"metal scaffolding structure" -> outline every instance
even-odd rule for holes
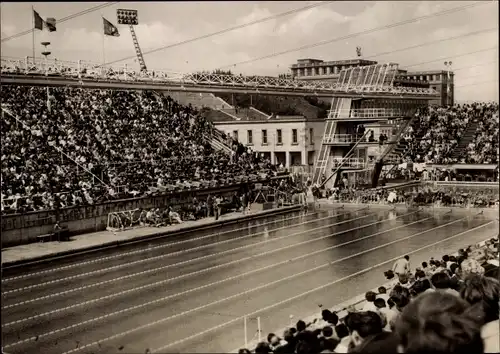
[[[393,64],[380,64],[363,67],[348,68],[341,71],[339,81],[335,83],[319,81],[306,81],[264,76],[229,75],[205,73],[181,73],[163,70],[150,70],[134,71],[128,65],[116,66],[103,66],[102,64],[82,61],[75,62],[63,61],[52,59],[45,62],[38,58],[34,60],[30,57],[20,58],[1,57],[1,75],[45,75],[46,70],[49,76],[71,77],[77,79],[94,79],[103,82],[107,80],[129,82],[138,82],[171,83],[201,86],[213,86],[229,88],[268,89],[275,89],[285,92],[300,92],[306,95],[343,93],[358,94],[388,94],[398,98],[404,95],[422,96],[422,98],[435,97],[439,95],[435,90],[431,89],[403,87],[396,87],[392,85],[397,65]]]

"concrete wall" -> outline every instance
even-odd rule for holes
[[[190,203],[195,195],[199,200],[206,198],[210,193],[225,196],[230,196],[242,186],[238,184],[226,187],[178,192],[160,196],[146,197],[137,198],[105,203],[97,205],[73,207],[56,210],[7,215],[1,217],[1,238],[2,248],[17,245],[30,243],[36,241],[37,236],[52,232],[56,219],[60,220],[62,226],[67,226],[71,235],[101,231],[106,229],[108,213],[139,208],[159,208],[164,207],[168,204],[175,208],[179,208]]]

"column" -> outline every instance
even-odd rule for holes
[[[308,153],[306,149],[303,149],[305,150],[301,152],[301,165],[306,166],[308,165],[307,157]]]
[[[285,167],[288,169],[290,169],[291,158],[290,153],[291,152],[287,151],[285,153]]]
[[[274,165],[276,164],[276,156],[274,151],[271,151],[271,164]]]

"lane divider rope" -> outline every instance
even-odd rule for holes
[[[467,217],[455,220],[428,230],[386,243],[370,249],[330,262],[315,267],[259,286],[215,301],[165,318],[160,320],[156,321],[140,326],[128,331],[109,337],[110,338],[115,338],[118,336],[122,336],[153,325],[159,323],[195,312],[206,308],[235,298],[244,295],[266,288],[271,286],[318,270],[344,261],[359,255],[394,244],[449,225],[468,218]],[[134,310],[169,299],[171,296],[158,299],[145,303],[94,318],[62,328],[61,328],[16,342],[11,344],[5,345],[4,348],[8,348],[32,341],[58,333],[62,332],[102,320],[106,319],[113,316]],[[109,339],[105,339],[97,341],[101,343]],[[82,349],[90,345],[87,345],[79,348]],[[354,240],[351,242],[356,242],[359,240]]]
[[[258,287],[247,290],[219,300],[184,311],[180,313],[157,320],[99,340],[68,351],[62,354],[67,354],[79,351],[98,344],[122,337],[127,335],[179,317],[185,316],[190,313],[202,310],[210,306],[216,305],[229,300],[251,293],[281,282],[289,280],[295,277],[316,271],[321,268],[327,267],[361,255],[413,237],[417,236],[422,233],[418,233],[413,235],[366,250],[354,254],[302,272],[286,277]],[[160,348],[156,349],[156,351],[160,351],[166,348],[180,343],[186,339],[181,339],[181,340],[168,344]],[[302,294],[309,294],[314,290],[316,291],[320,289],[325,288],[328,284],[322,286],[308,291]],[[243,316],[226,322],[227,324],[232,323],[237,320],[243,319]],[[216,329],[221,327],[221,325],[209,329],[211,330]],[[254,315],[254,313],[245,315],[249,317]],[[288,299],[280,302],[280,304],[285,303]],[[299,295],[298,295],[290,299],[296,299]],[[255,312],[257,313],[263,311],[261,309]],[[208,330],[200,333],[208,333]],[[277,304],[273,304],[272,307],[279,305]],[[441,225],[436,228],[444,227]],[[453,221],[456,222],[462,219]],[[432,231],[432,229],[427,231],[427,232]],[[388,263],[387,261],[382,264]],[[200,332],[196,335],[199,336]]]
[[[246,261],[271,254],[280,252],[286,249],[309,243],[315,242],[333,236],[352,231],[353,230],[348,230],[328,235],[278,249],[274,249],[257,255],[250,256],[201,270],[175,277],[159,281],[105,296],[43,313],[7,323],[3,324],[2,328],[7,327],[32,320],[86,305],[92,304],[137,291],[161,285],[175,280],[213,270],[237,263]],[[427,218],[422,219],[403,225],[357,239],[302,255],[298,257],[290,259],[253,270],[245,273],[230,277],[199,287],[187,290],[164,298],[167,299],[182,295],[235,279],[241,277],[266,270],[291,262],[333,249],[376,236],[385,233],[390,232],[416,224],[432,218],[432,216]],[[401,216],[401,217],[413,214],[411,213]],[[392,219],[388,219],[384,221],[389,221]]]
[[[2,296],[33,289],[66,281],[85,277],[126,267],[133,265],[147,262],[188,253],[199,250],[237,241],[255,236],[255,234],[250,234],[245,236],[217,242],[187,249],[136,261],[97,270],[85,273],[78,274],[41,283],[14,289],[2,292]],[[273,242],[285,238],[297,236],[306,232],[299,232],[284,236],[267,240],[241,247],[232,249],[224,252],[241,249],[247,247],[252,247],[261,243]],[[350,220],[319,227],[309,230],[308,232],[356,220],[377,214],[375,213],[371,213],[358,218],[350,219]],[[325,219],[329,219],[346,214],[338,214],[336,215],[315,220],[315,222]],[[212,257],[222,254],[220,253],[204,256],[207,257]],[[144,274],[144,272],[127,275],[127,277],[140,274]],[[202,257],[191,260],[192,261],[202,259]],[[154,269],[144,271],[149,272],[154,271]],[[115,279],[123,279],[122,277]]]
[[[291,217],[280,220],[276,220],[257,225],[230,230],[225,231],[202,236],[186,240],[178,241],[146,248],[134,251],[125,252],[114,255],[102,257],[87,261],[50,269],[22,275],[10,277],[1,280],[2,283],[18,280],[41,275],[69,269],[83,266],[126,256],[149,252],[153,250],[159,249],[180,244],[197,241],[212,237],[217,237],[224,234],[246,230],[249,228],[254,228],[265,226],[270,224],[289,221],[298,218],[303,218],[315,215],[322,212],[313,212],[308,214]],[[333,210],[341,208],[341,207],[333,209]],[[276,230],[275,228],[269,232]],[[360,210],[356,210],[355,212]]]
[[[450,240],[485,226],[492,223],[490,222],[452,236],[447,238],[419,248],[415,250],[399,255],[390,259],[344,277],[305,292],[300,294],[270,305],[247,314],[208,329],[190,336],[165,345],[159,348],[154,349],[149,352],[154,353],[158,353],[164,351],[165,349],[179,344],[214,331],[237,321],[241,321],[246,317],[248,318],[253,317],[258,314],[282,305],[286,303],[303,297],[354,277],[358,276],[385,265],[385,264],[393,262],[407,255],[414,254],[435,246],[439,244]],[[68,354],[79,350],[70,350],[62,354]],[[92,346],[89,343],[88,346]]]

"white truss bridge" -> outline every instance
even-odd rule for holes
[[[89,80],[102,82],[145,83],[151,83],[163,85],[181,85],[186,91],[191,87],[205,87],[222,88],[230,90],[236,88],[252,92],[269,89],[285,94],[290,93],[299,93],[305,95],[316,95],[320,94],[330,96],[337,94],[350,95],[354,96],[366,94],[371,95],[378,94],[386,96],[414,96],[424,98],[431,98],[439,95],[436,91],[430,88],[397,87],[393,85],[394,79],[398,71],[398,65],[392,63],[380,64],[343,69],[337,82],[309,81],[262,76],[227,75],[204,73],[181,73],[164,70],[157,70],[135,71],[126,65],[116,66],[105,66],[95,63],[80,60],[76,62],[64,61],[53,59],[1,57],[1,75],[4,79],[23,76],[32,78],[37,77],[63,78],[74,80]],[[12,83],[12,80],[1,80],[5,83]]]

